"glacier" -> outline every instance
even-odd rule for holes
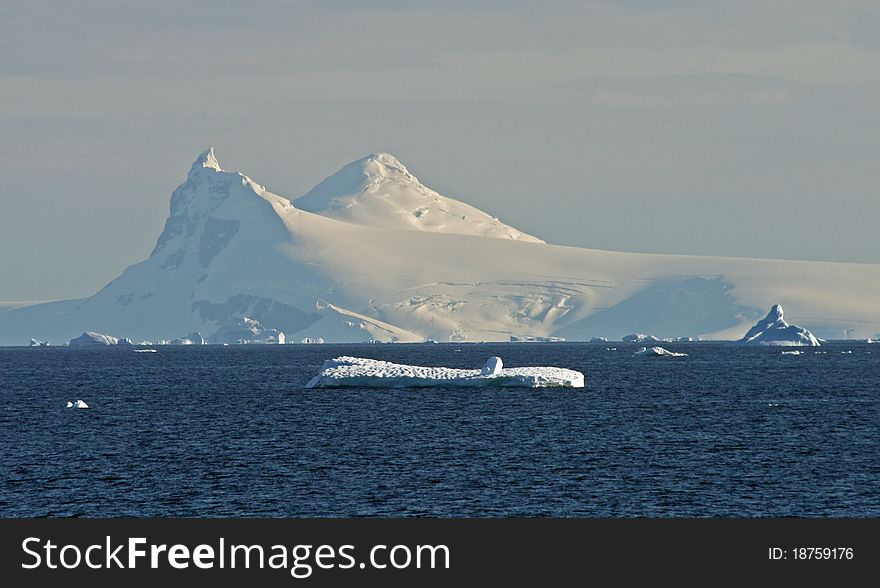
[[[16,345],[29,339],[69,341],[85,331],[126,334],[134,341],[167,341],[188,332],[201,332],[210,343],[277,339],[282,332],[286,341],[367,342],[587,341],[599,336],[614,340],[639,331],[667,339],[684,332],[701,339],[737,340],[762,316],[769,303],[776,301],[804,320],[816,337],[838,338],[845,333],[863,339],[880,332],[880,265],[627,253],[552,245],[498,221],[495,217],[427,188],[394,157],[381,152],[353,162],[298,199],[274,193],[241,172],[224,170],[211,148],[198,156],[183,181],[172,193],[167,219],[148,258],[131,266],[93,295],[82,299],[24,304],[0,304],[0,345]],[[237,324],[246,318],[259,323],[261,335]]]
[[[407,365],[365,358],[343,356],[325,361],[318,374],[306,384],[306,388],[329,388],[350,387],[373,388],[440,387],[521,387],[537,388],[556,387],[584,388],[584,375],[578,371],[554,367],[529,367],[503,368],[501,359],[496,357],[490,358],[482,369],[462,369],[442,367],[430,367]]]

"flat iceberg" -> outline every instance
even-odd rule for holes
[[[501,359],[496,357],[490,358],[482,369],[464,369],[405,365],[365,358],[343,356],[325,361],[319,373],[306,384],[306,388],[327,387],[403,388],[408,387],[526,387],[534,388],[555,387],[584,388],[584,375],[578,371],[554,367],[527,367],[503,368]]]
[[[643,347],[633,353],[633,357],[688,357],[688,354],[682,353],[672,352],[661,347],[655,347],[657,346],[648,348]]]
[[[69,341],[69,346],[74,347],[110,346],[118,344],[118,338],[94,332],[84,332],[82,335]]]
[[[746,345],[783,346],[820,346],[820,341],[809,331],[801,327],[790,325],[784,320],[784,311],[780,304],[776,304],[770,310],[767,316],[750,329],[738,343]]]

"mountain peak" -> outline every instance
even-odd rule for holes
[[[779,321],[784,319],[784,311],[781,305],[775,303],[771,308],[768,314],[764,320],[767,321]]]
[[[212,169],[216,171],[223,171],[219,164],[214,152],[214,148],[211,147],[200,154],[193,164],[190,173],[204,169]]]
[[[308,193],[296,199],[293,204],[301,210],[352,223],[379,227],[480,236],[543,243],[543,241],[500,222],[497,218],[463,202],[442,195],[424,185],[392,153],[376,152],[346,165],[336,173],[326,178]]]
[[[419,184],[418,180],[413,176],[402,162],[392,154],[385,152],[376,152],[347,164],[335,176],[346,176],[349,181],[356,183],[365,183],[387,181],[402,181],[406,183]]]
[[[360,163],[362,168],[385,168],[405,173],[409,173],[407,169],[401,161],[392,154],[385,152],[375,152],[359,160],[354,163]]]

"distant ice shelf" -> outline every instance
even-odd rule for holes
[[[534,388],[555,387],[584,388],[584,375],[578,371],[554,367],[528,367],[502,368],[500,358],[494,357],[489,359],[483,369],[462,369],[442,367],[430,367],[406,365],[371,359],[343,356],[325,361],[319,373],[306,384],[306,388],[362,387],[371,388],[444,387],[525,387]]]

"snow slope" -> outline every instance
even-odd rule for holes
[[[245,316],[286,335],[288,341],[323,338],[326,342],[395,341],[509,341],[513,337],[564,337],[569,341],[601,336],[618,339],[631,332],[648,332],[660,337],[682,336],[735,339],[741,337],[771,303],[781,303],[818,337],[866,337],[880,332],[880,269],[878,265],[619,253],[531,242],[523,237],[496,238],[462,233],[476,230],[476,224],[409,226],[391,206],[388,219],[370,204],[371,214],[349,218],[337,208],[316,206],[352,192],[346,186],[309,193],[315,214],[268,190],[241,173],[223,170],[211,149],[197,158],[185,180],[172,194],[169,217],[150,257],[132,266],[90,298],[0,310],[0,344],[26,344],[32,338],[62,342],[89,330],[137,340],[162,340],[197,331],[210,338],[224,326]]]
[[[437,232],[500,238],[536,243],[544,242],[502,223],[496,218],[463,202],[441,195],[425,186],[395,157],[387,153],[375,153],[347,165],[333,175],[327,178],[305,195],[296,199],[293,204],[299,209],[343,221],[377,227]]]

